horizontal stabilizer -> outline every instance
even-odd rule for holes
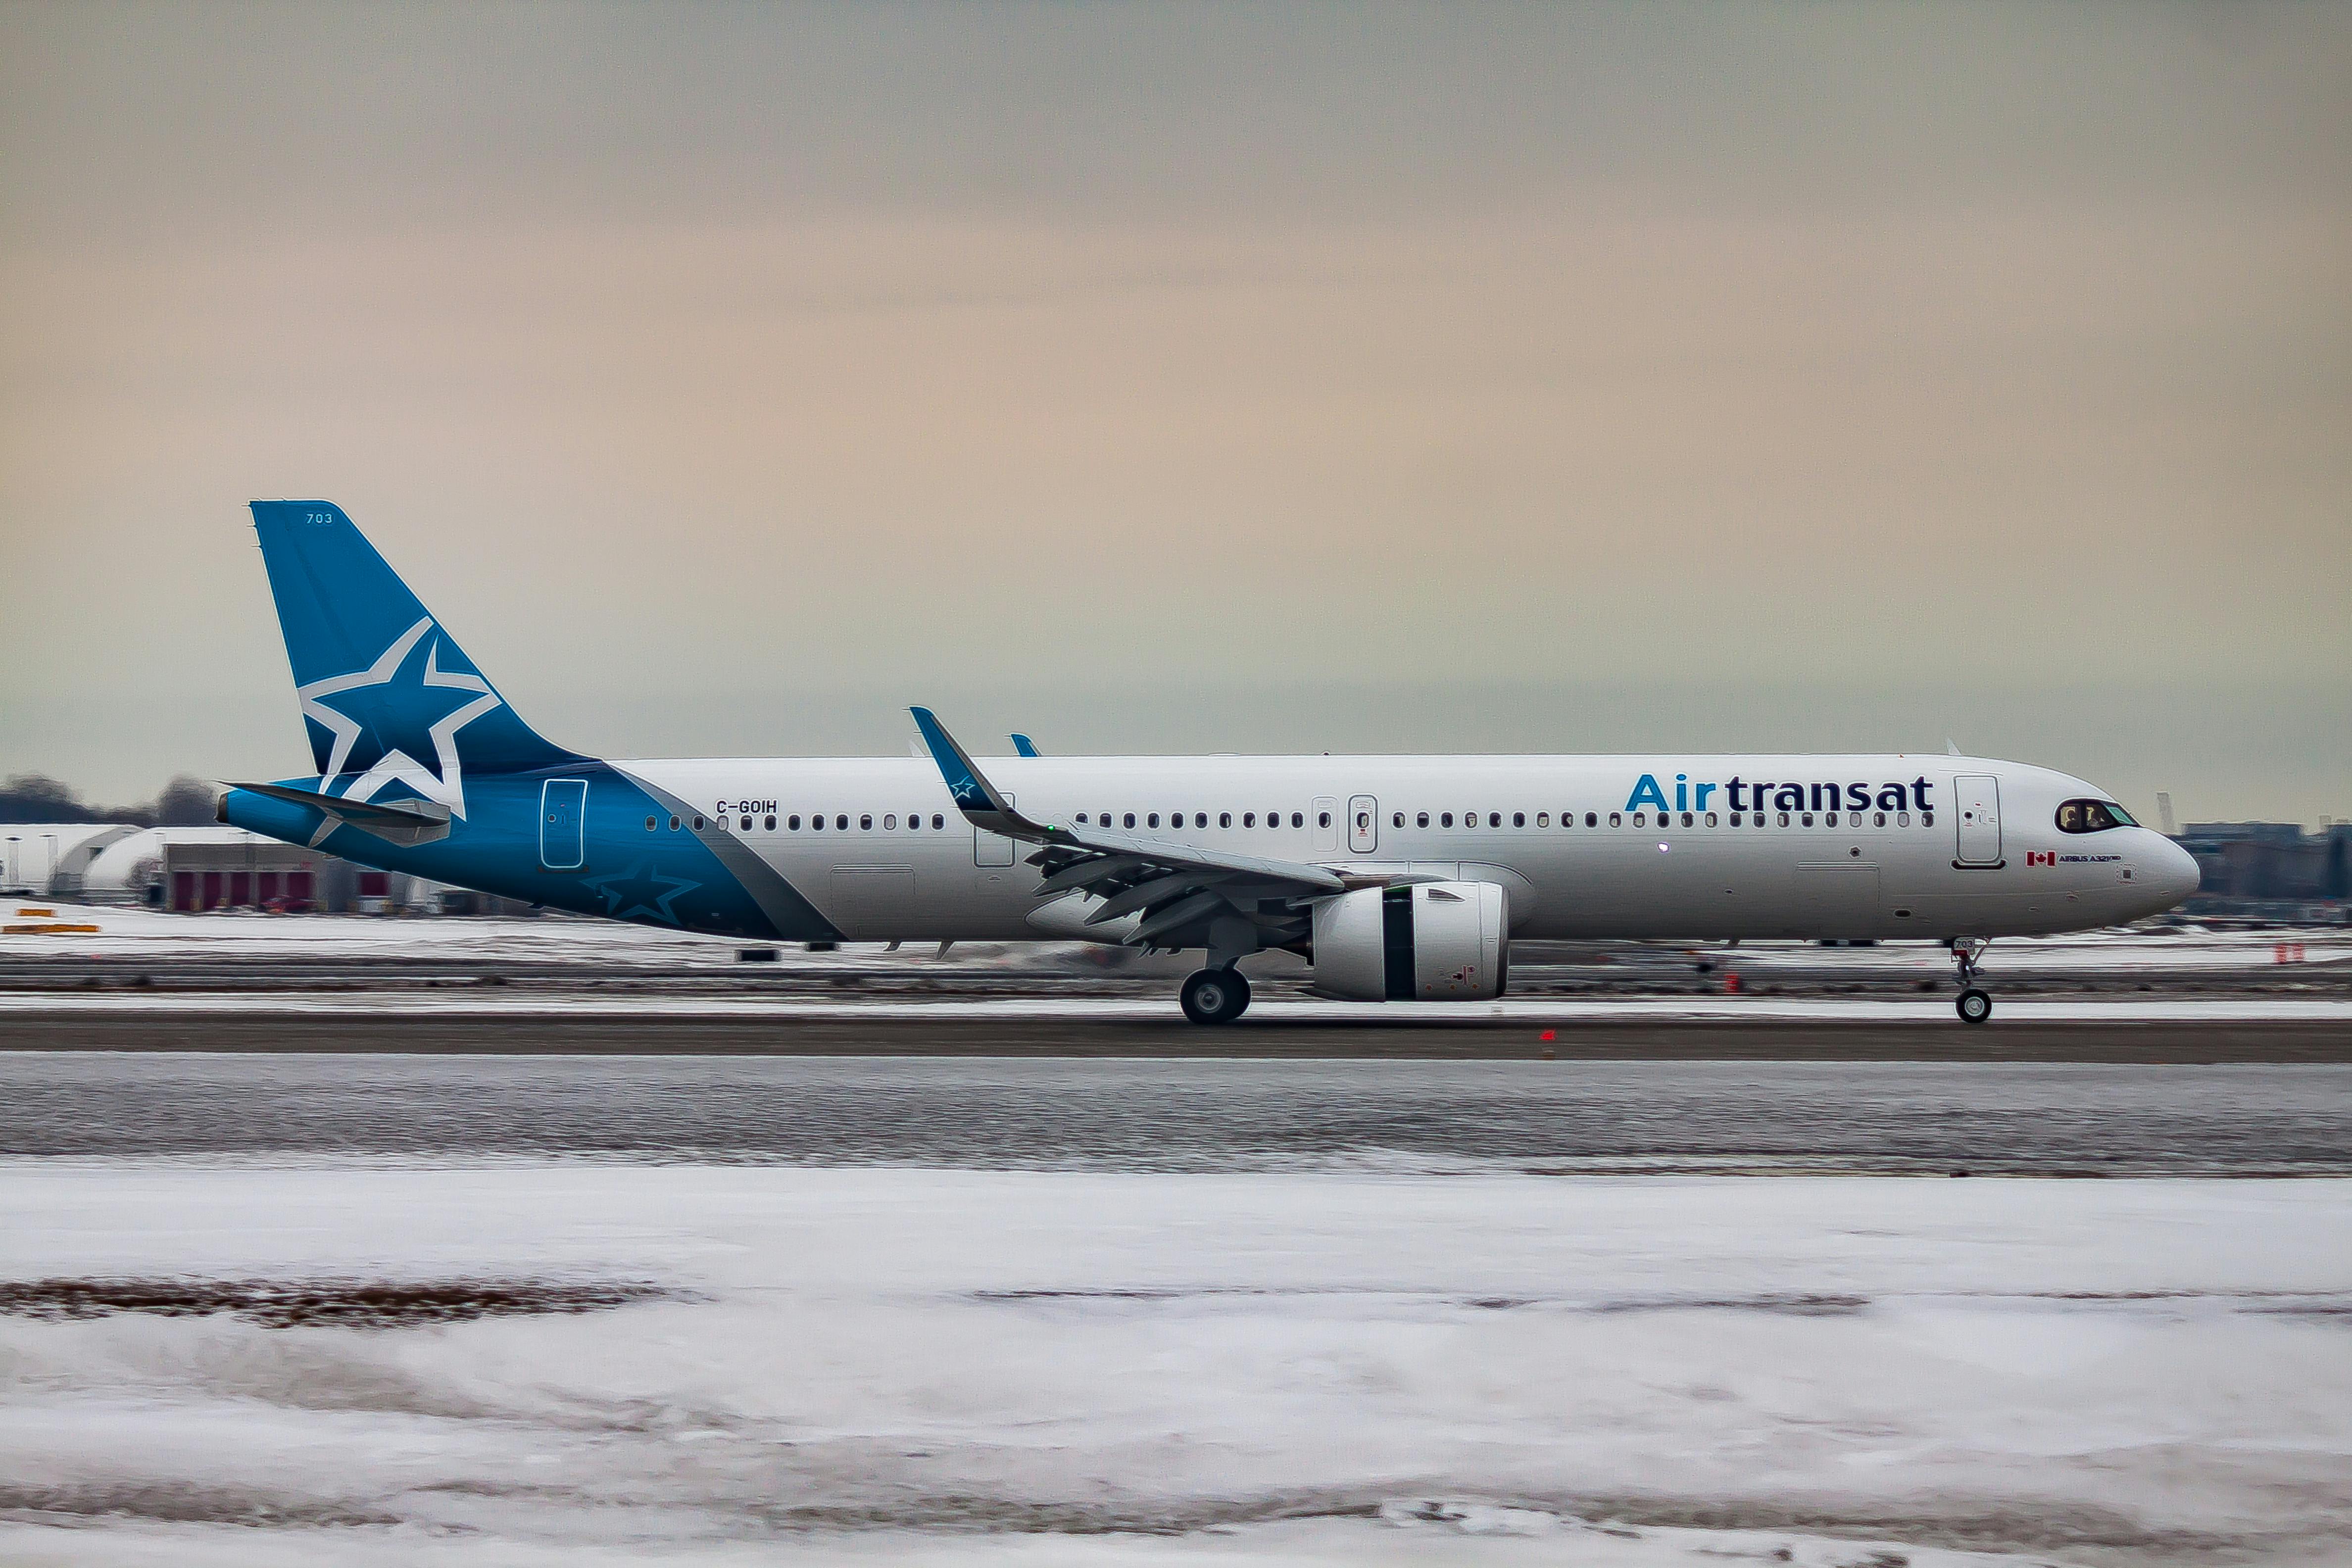
[[[451,808],[433,802],[360,802],[281,785],[241,782],[227,786],[320,811],[327,816],[397,845],[410,847],[446,838],[450,831]]]

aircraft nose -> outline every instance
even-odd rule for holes
[[[2200,885],[2201,874],[2195,858],[2176,843],[2158,837],[2148,874],[2153,891],[2165,899],[2163,909],[2174,907],[2197,892]]]

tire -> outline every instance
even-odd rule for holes
[[[1229,968],[1197,970],[1183,984],[1180,999],[1186,1017],[1197,1025],[1227,1025],[1239,1017],[1248,1005],[1250,995],[1247,982],[1237,971]]]
[[[1992,1000],[1986,992],[1972,986],[1960,992],[1955,1002],[1956,1011],[1962,1021],[1971,1025],[1979,1025],[1989,1020],[1992,1008]]]

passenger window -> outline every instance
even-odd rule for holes
[[[1734,811],[1728,815],[1728,826],[1735,828],[1741,826],[1743,815],[1741,812]]]
[[[672,832],[678,831],[681,826],[681,819],[676,816],[672,816],[669,819],[669,827]]]
[[[1513,827],[1523,827],[1527,825],[1524,812],[1514,812],[1512,819]]]
[[[1401,811],[1392,813],[1392,826],[1402,828],[1404,824],[1404,814]]]
[[[1550,826],[1550,819],[1549,812],[1538,812],[1537,819],[1538,827],[1545,827]]]
[[[1321,827],[1328,827],[1330,824],[1330,814],[1327,812],[1320,812],[1318,816],[1318,825]]]
[[[1646,812],[1637,812],[1633,815],[1632,825],[1638,828],[1646,826]]]
[[[1790,817],[1788,812],[1783,811],[1778,814],[1778,826],[1783,828],[1790,826]]]
[[[1294,828],[1298,828],[1304,826],[1304,814],[1294,810],[1290,815],[1290,826]]]
[[[1076,821],[1082,826],[1088,824],[1088,813],[1083,812],[1076,814]]]
[[[772,832],[776,830],[778,825],[776,816],[772,814],[764,817],[764,829],[769,832]]]
[[[837,830],[846,831],[848,826],[848,819],[845,814],[837,814],[835,817],[835,826]]]
[[[825,818],[821,815],[814,815],[811,818],[811,831],[822,831],[825,826]]]
[[[1194,819],[1194,826],[1198,828],[1205,828],[1207,825],[1207,816],[1204,813],[1195,813]]]
[[[1130,812],[1124,815],[1124,826],[1132,830],[1137,825],[1135,814]]]
[[[1501,814],[1497,812],[1488,814],[1488,826],[1493,827],[1499,827],[1501,824]]]
[[[1584,818],[1584,825],[1588,827],[1597,826],[1597,814],[1592,812],[1586,812]]]
[[[885,815],[883,821],[884,830],[896,830],[898,824],[896,814]]]
[[[1812,826],[1814,822],[1813,814],[1808,812],[1801,815],[1801,826],[1808,827]]]
[[[786,818],[786,826],[788,830],[793,832],[801,831],[802,823],[799,815],[792,815]]]
[[[1883,811],[1875,814],[1874,826],[1883,827],[1886,826],[1886,814]]]
[[[1620,813],[1612,812],[1609,815],[1609,826],[1617,827],[1622,826],[1622,817]]]
[[[1909,814],[1906,812],[1898,812],[1896,817],[1896,823],[1898,826],[1909,826]]]
[[[1245,812],[1244,816],[1244,827],[1254,827],[1256,824],[1256,814],[1253,812]]]
[[[699,831],[705,827],[705,818],[698,814],[693,819],[693,824],[695,830]]]
[[[1157,828],[1160,825],[1160,818],[1159,813],[1150,813],[1147,818],[1149,827]]]
[[[1694,824],[1694,816],[1692,813],[1685,812],[1681,814],[1681,825],[1685,827],[1691,827]]]
[[[1717,826],[1717,814],[1710,812],[1706,815],[1706,826],[1712,827]]]
[[[1454,825],[1454,819],[1452,812],[1441,813],[1440,823],[1443,827],[1451,828]]]
[[[1423,828],[1429,827],[1429,814],[1424,811],[1416,814],[1416,826]]]
[[[1219,816],[1219,827],[1223,828],[1229,828],[1234,825],[1231,812],[1220,812]]]
[[[1920,825],[1924,827],[1932,827],[1934,824],[1934,813],[1930,811],[1923,811],[1920,815]]]
[[[648,816],[646,820],[646,827],[648,832],[656,831],[657,822],[657,817]]]
[[[930,826],[935,830],[943,829],[943,815],[935,813],[931,816]]]
[[[751,829],[751,818],[746,816],[740,818],[740,830],[747,833]]]

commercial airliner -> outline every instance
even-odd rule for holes
[[[221,820],[361,863],[587,915],[760,941],[1081,940],[1204,955],[1180,998],[1198,1024],[1233,1023],[1251,998],[1239,960],[1271,948],[1306,957],[1319,994],[1363,1000],[1485,1001],[1505,993],[1513,939],[1916,939],[1948,946],[1957,965],[1958,1017],[1980,1025],[1992,1006],[1977,976],[1990,940],[2104,927],[2168,910],[2198,887],[2194,859],[2088,783],[2042,767],[1958,755],[1447,755],[1141,757],[1043,755],[1023,736],[1017,756],[977,762],[927,708],[911,709],[928,757],[601,761],[554,745],[528,726],[335,504],[256,500],[252,511],[312,752],[312,775],[230,786]]]

